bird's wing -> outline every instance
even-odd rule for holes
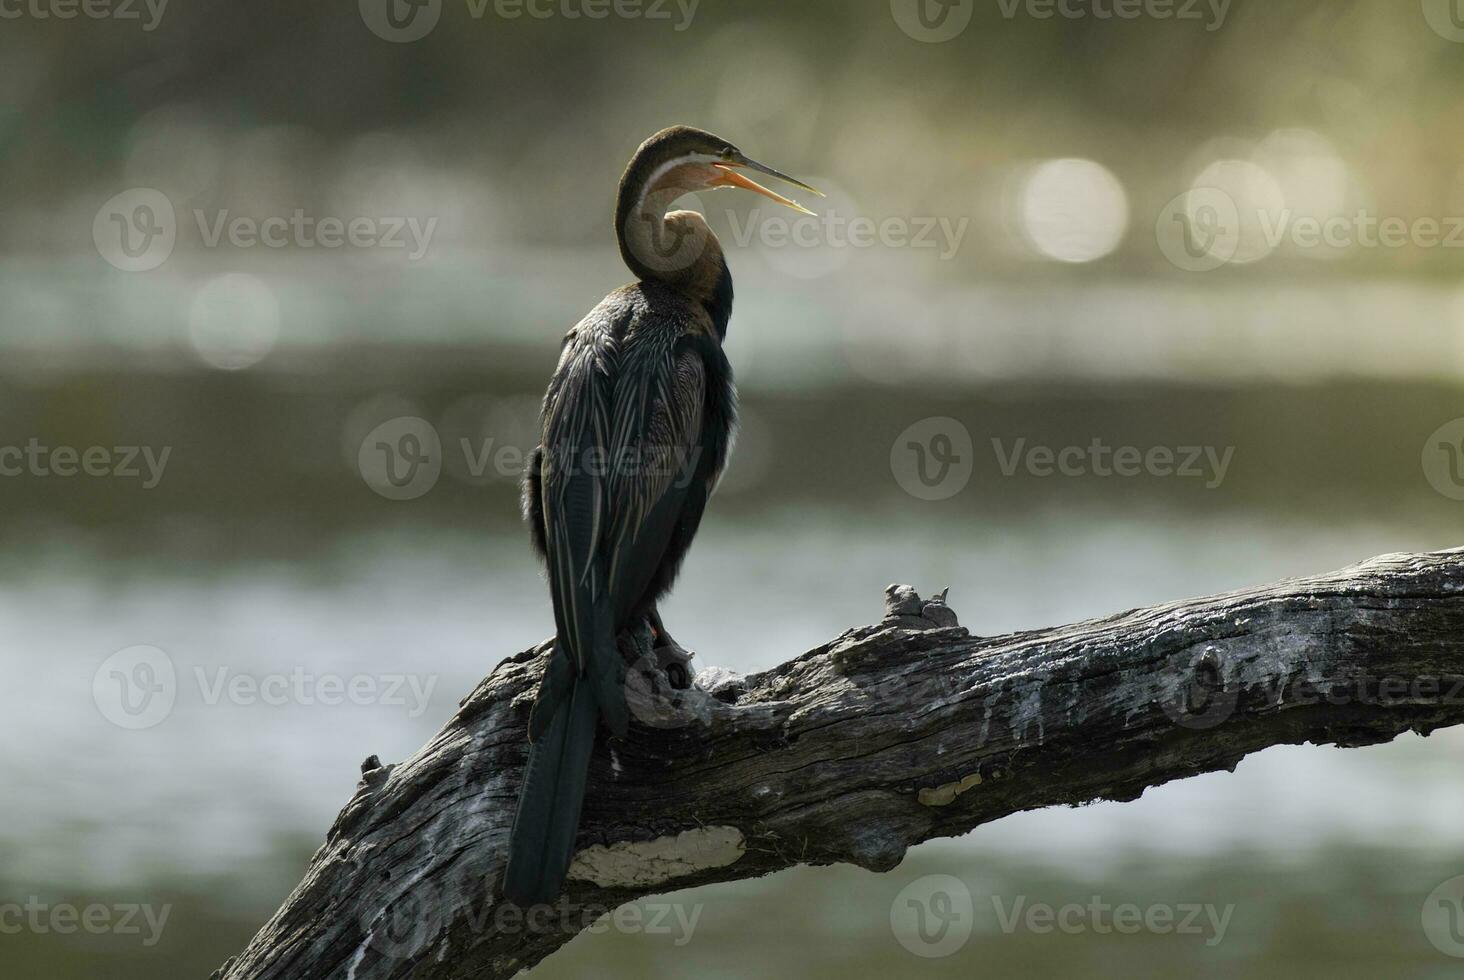
[[[623,618],[641,598],[659,568],[676,522],[680,519],[699,461],[706,390],[706,371],[700,354],[680,342],[680,332],[670,327],[636,334],[628,340],[615,385],[608,471],[611,519],[604,544],[609,570],[608,584],[618,617]]]
[[[587,673],[595,644],[596,606],[605,603],[605,565],[597,556],[607,514],[607,489],[603,476],[585,462],[610,442],[611,400],[617,353],[611,330],[592,317],[581,323],[568,337],[544,406],[540,488],[544,519],[546,562],[561,648],[576,675]]]
[[[541,464],[541,489],[548,574],[562,656],[555,656],[545,680],[530,732],[542,729],[577,677],[589,676],[612,729],[627,721],[619,680],[623,666],[613,640],[654,580],[690,494],[706,491],[693,480],[699,461],[707,373],[700,354],[683,342],[679,324],[639,308],[593,314],[569,335],[546,401]],[[634,315],[637,321],[627,330],[615,318]]]

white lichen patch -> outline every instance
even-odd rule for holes
[[[957,781],[945,784],[935,788],[922,788],[917,795],[918,802],[927,806],[946,806],[953,802],[958,796],[983,782],[980,773],[972,773]]]
[[[652,886],[701,871],[731,865],[741,858],[746,850],[744,835],[737,827],[714,826],[685,831],[679,834],[642,842],[623,842],[610,845],[594,845],[576,853],[568,872],[570,878],[589,881],[601,887],[639,887]]]
[[[710,692],[722,685],[736,683],[742,680],[743,675],[729,669],[717,666],[709,666],[697,672],[694,681],[695,686],[702,690]]]

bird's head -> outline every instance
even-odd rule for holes
[[[807,184],[753,160],[725,139],[695,128],[680,126],[665,129],[645,141],[633,156],[621,180],[617,208],[617,228],[623,257],[634,273],[645,279],[705,285],[716,277],[722,265],[720,246],[700,215],[689,211],[668,212],[675,200],[688,193],[733,188],[749,190],[807,215],[814,212],[749,178],[748,171],[766,175],[821,196],[819,192]]]
[[[749,171],[769,176],[819,196],[824,195],[805,183],[749,158],[730,142],[706,131],[684,126],[676,126],[665,129],[646,140],[634,155],[621,182],[622,203],[637,204],[653,198],[732,187],[752,191],[807,215],[813,213],[796,202],[763,186],[746,176]]]

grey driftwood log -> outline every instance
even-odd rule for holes
[[[495,896],[525,754],[525,723],[548,645],[501,662],[430,744],[398,766],[367,760],[361,782],[291,896],[248,946],[214,975],[229,980],[384,980],[388,978],[503,978],[536,964],[609,909],[656,892],[762,875],[799,864],[851,863],[873,871],[892,870],[914,843],[956,834],[1016,811],[1099,800],[1130,800],[1167,781],[1235,766],[1246,754],[1274,745],[1306,742],[1361,746],[1464,722],[1464,549],[1433,554],[1384,556],[1336,573],[1135,611],[1075,625],[982,639],[967,632],[941,598],[924,602],[909,587],[890,587],[884,621],[854,630],[773,670],[745,677],[704,670],[691,692],[662,692],[644,659],[629,669],[641,723],[622,742],[598,745],[569,889],[559,904],[522,911]]]

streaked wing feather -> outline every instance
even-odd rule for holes
[[[618,578],[628,549],[633,549],[653,510],[688,474],[688,468],[696,465],[695,453],[700,441],[705,393],[705,371],[700,358],[692,352],[674,353],[673,343],[656,336],[657,346],[636,361],[637,369],[625,373],[618,379],[615,402],[616,414],[611,447],[610,487],[614,518],[608,542],[611,594],[621,598],[623,584]],[[646,561],[659,562],[659,548],[651,548],[658,554],[642,556]]]
[[[613,339],[603,325],[587,319],[569,336],[545,404],[543,434],[542,492],[550,584],[561,641],[577,672],[584,672],[593,638],[584,634],[593,617],[580,604],[599,600],[604,586],[604,564],[598,557],[607,509],[607,491],[602,474],[583,464],[587,454],[606,444],[609,437],[611,384],[617,353]]]

